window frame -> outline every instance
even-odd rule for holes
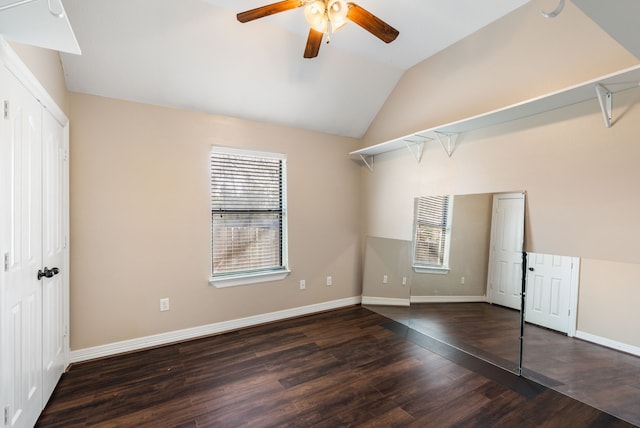
[[[212,145],[209,154],[209,197],[211,201],[213,193],[212,187],[213,181],[212,161],[214,154],[245,156],[256,158],[276,159],[281,162],[280,184],[281,188],[281,223],[280,244],[281,260],[280,267],[267,268],[255,270],[247,270],[216,275],[213,271],[214,249],[214,238],[213,207],[210,202],[210,240],[211,246],[210,261],[209,284],[218,288],[222,288],[267,282],[281,280],[287,277],[290,272],[288,261],[287,182],[287,163],[286,154],[282,153],[224,146]]]
[[[414,201],[413,239],[412,258],[412,268],[416,273],[447,274],[450,270],[450,259],[451,241],[453,214],[454,199],[453,195],[445,195],[441,196],[436,196],[416,197]],[[443,213],[445,234],[444,245],[442,257],[443,261],[441,264],[432,264],[422,263],[417,260],[416,254],[418,247],[417,243],[418,237],[420,206],[420,199],[433,198],[436,197],[447,197],[447,209],[446,218]]]

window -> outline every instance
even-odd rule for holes
[[[210,156],[211,170],[212,265],[210,282],[217,287],[224,287],[280,279],[284,278],[288,272],[287,268],[286,187],[286,160],[284,154],[270,153],[213,146]]]
[[[449,253],[451,233],[451,225],[453,206],[453,196],[431,196],[429,197],[418,197],[415,201],[414,246],[413,268],[419,272],[447,273],[449,268]]]

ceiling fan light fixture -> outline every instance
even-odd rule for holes
[[[305,6],[304,12],[305,18],[310,26],[315,30],[326,34],[328,27],[328,21],[327,14],[326,5],[324,1],[317,0]]]
[[[339,30],[348,22],[353,22],[387,44],[394,41],[399,34],[397,30],[365,9],[352,2],[345,0],[281,0],[274,3],[238,13],[236,17],[239,22],[244,23],[275,14],[304,7],[304,16],[310,27],[303,58],[312,58],[316,57],[323,39],[329,44],[331,34]]]

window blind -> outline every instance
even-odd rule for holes
[[[268,156],[230,153],[226,151],[211,150],[211,204],[213,248],[212,267],[213,276],[256,272],[283,268],[283,230],[285,210],[284,185],[284,158],[280,155]]]
[[[450,235],[450,196],[430,196],[416,198],[416,205],[414,247],[414,265],[433,267],[448,267],[448,242]]]

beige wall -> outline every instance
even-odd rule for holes
[[[75,350],[149,335],[361,295],[359,216],[358,165],[347,158],[347,153],[357,147],[357,140],[215,116],[67,93],[58,52],[16,43],[10,45],[71,120],[71,349]],[[288,158],[289,244],[291,275],[283,281],[218,290],[208,285],[210,238],[208,186],[208,151],[211,144],[219,144],[285,152]],[[171,311],[162,313],[158,310],[160,297],[171,298]],[[306,279],[307,290],[299,291],[299,279]],[[324,285],[328,274],[334,279],[331,287]]]
[[[114,342],[361,295],[358,167],[346,154],[355,148],[357,140],[211,115],[177,110],[70,93],[71,147],[71,348],[75,350]],[[208,152],[212,144],[245,147],[287,153],[290,276],[282,281],[220,289],[208,285],[210,261],[210,225]],[[159,298],[170,297],[171,310],[159,313]],[[300,279],[306,279],[307,290],[299,290]],[[333,276],[333,286],[326,286],[326,275]]]
[[[640,345],[640,330],[637,317],[628,316],[638,312],[638,306],[640,302],[640,288],[638,278],[640,278],[640,264],[634,263],[623,263],[589,259],[581,259],[581,275],[579,299],[581,303],[578,313],[578,322],[582,330],[601,337],[605,337],[613,341],[631,344],[636,346]],[[627,316],[617,316],[621,313]]]
[[[597,100],[550,112],[526,119],[461,135],[452,157],[448,158],[437,142],[427,144],[420,164],[406,149],[377,156],[373,173],[362,167],[364,234],[392,239],[411,240],[412,201],[415,196],[428,194],[500,192],[525,190],[527,194],[527,251],[628,263],[627,269],[619,270],[617,264],[587,263],[580,280],[589,285],[589,300],[580,299],[578,330],[636,346],[640,345],[635,326],[640,325],[640,312],[632,309],[625,299],[638,293],[637,277],[630,274],[640,262],[640,200],[633,196],[640,174],[637,162],[640,157],[640,89],[635,89],[614,95],[614,126],[608,130],[604,126]],[[633,65],[638,62],[585,17],[569,1],[562,15],[555,20],[546,20],[539,15],[539,4],[534,0],[493,26],[488,27],[407,72],[370,129],[366,142],[374,144],[431,126],[502,106]],[[604,284],[593,280],[594,270],[588,266],[597,266],[600,278],[608,278]],[[604,316],[611,321],[604,326],[600,322]]]
[[[588,18],[571,2],[567,2],[564,11],[556,19],[547,19],[541,16],[540,9],[549,9],[549,1],[532,0],[510,14],[408,70],[398,84],[370,127],[365,137],[367,144],[375,144],[435,126],[490,111],[595,78],[635,64],[637,60]]]
[[[67,90],[62,67],[59,55],[57,51],[22,44],[15,42],[9,43],[11,47],[34,75],[59,107],[68,115],[67,104]]]

